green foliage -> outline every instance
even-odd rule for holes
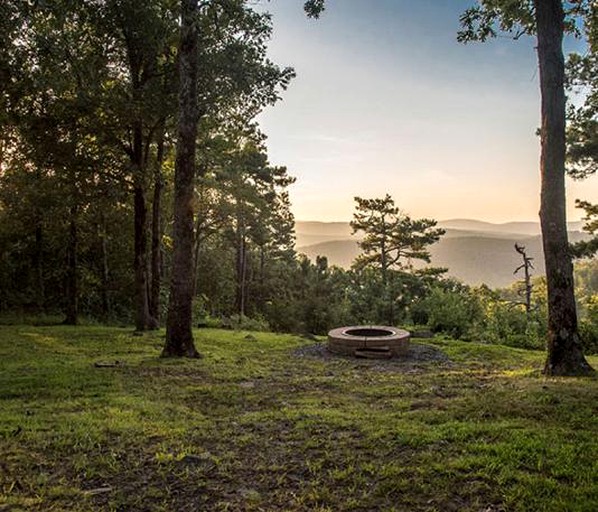
[[[444,233],[444,229],[436,228],[436,221],[428,219],[412,219],[396,207],[392,198],[388,194],[382,199],[366,199],[355,197],[357,205],[351,225],[354,233],[363,232],[363,239],[357,243],[363,252],[356,258],[353,267],[357,279],[363,281],[359,285],[359,292],[365,292],[364,300],[370,307],[368,312],[361,311],[362,318],[393,325],[404,316],[405,307],[417,294],[413,292],[413,286],[417,287],[418,277],[433,277],[437,277],[439,272],[416,273],[413,269],[412,260],[431,261],[428,246],[438,241]]]
[[[415,302],[411,309],[411,317],[414,323],[427,326],[434,331],[444,333],[455,338],[532,349],[543,349],[546,332],[545,284],[542,279],[537,279],[534,288],[533,302],[534,308],[529,318],[517,293],[517,284],[506,290],[493,291],[485,286],[473,288],[451,280],[440,281],[421,299]]]
[[[594,312],[592,316],[584,320],[581,320],[579,328],[580,335],[583,348],[585,354],[598,354],[598,313]],[[594,307],[596,311],[598,311],[598,307]]]
[[[594,2],[590,2],[586,7],[582,1],[580,7],[585,7],[581,10],[584,20],[584,31],[587,42],[587,51],[583,54],[572,53],[568,56],[567,67],[567,85],[570,95],[583,99],[581,104],[570,104],[568,111],[567,144],[567,173],[575,179],[582,179],[595,174],[598,167],[598,20],[598,5]]]
[[[523,282],[514,283],[510,288],[506,289],[493,291],[484,286],[477,288],[475,292],[482,310],[482,321],[478,327],[480,338],[488,342],[530,349],[544,349],[546,330],[546,293],[545,282],[543,278],[532,279],[531,312],[527,314],[525,308],[525,304],[521,299],[521,287]]]
[[[501,34],[517,39],[525,35],[534,35],[536,31],[535,9],[534,0],[477,0],[474,6],[467,9],[460,17],[461,29],[458,34],[457,41],[465,43],[475,41],[484,42]],[[575,2],[563,2],[565,18],[565,28],[569,33],[580,34],[580,25],[595,16],[595,4],[589,0],[580,0]]]
[[[270,327],[265,319],[260,317],[255,317],[251,318],[243,315],[234,314],[229,317],[222,320],[222,324],[231,329],[238,330],[260,331],[265,332],[270,330]]]
[[[576,207],[585,209],[585,215],[584,220],[587,223],[582,228],[593,237],[588,240],[583,240],[570,245],[572,253],[575,258],[591,258],[598,253],[598,204],[594,204],[584,201],[576,200]]]
[[[576,296],[578,304],[578,310],[580,321],[580,335],[585,353],[592,354],[598,353],[598,259],[594,259],[578,261],[575,266]]]
[[[445,231],[440,228],[435,228],[437,221],[429,219],[414,219],[399,210],[391,196],[387,194],[384,199],[366,199],[355,197],[357,205],[351,225],[354,233],[362,232],[365,236],[357,243],[363,252],[356,260],[354,265],[357,269],[368,267],[380,269],[385,280],[387,271],[394,268],[407,270],[412,268],[412,260],[430,261],[428,246],[438,241]]]
[[[325,9],[325,0],[307,0],[304,4],[304,9],[308,17],[318,18]]]
[[[317,257],[316,262],[312,263],[305,256],[300,256],[297,264],[293,267],[287,268],[285,290],[266,304],[265,315],[273,328],[280,331],[310,334],[325,334],[334,327],[346,324],[352,320],[349,314],[350,300],[346,293],[349,285],[347,274],[344,270],[334,267],[330,268],[325,257]]]
[[[441,332],[449,335],[457,339],[466,338],[470,336],[474,329],[481,320],[482,312],[480,306],[475,296],[468,287],[460,286],[455,283],[451,283],[452,286],[434,286],[427,295],[413,306],[412,313],[413,319],[421,324],[423,320],[434,332]]]
[[[496,37],[499,32],[504,32],[516,39],[525,34],[533,34],[535,30],[535,22],[533,14],[533,0],[478,0],[474,6],[467,9],[460,18],[462,30],[458,33],[458,41],[463,42],[477,41],[484,42],[490,38]]]
[[[75,277],[81,313],[99,318],[131,318],[134,295],[144,296],[146,286],[136,287],[144,273],[148,283],[168,282],[171,245],[159,246],[160,242],[171,240],[171,208],[162,201],[154,216],[156,253],[162,252],[162,266],[150,267],[157,275],[148,275],[149,209],[161,202],[160,192],[171,200],[177,102],[176,54],[179,29],[179,3],[164,0],[87,3],[62,1],[33,4],[3,1],[0,22],[5,38],[0,45],[0,92],[3,159],[0,194],[0,308],[37,311],[66,309],[65,295]],[[270,16],[243,0],[202,2],[198,14],[200,140],[198,146],[198,197],[210,199],[195,205],[198,247],[217,232],[222,238],[233,213],[232,205],[251,205],[247,223],[253,223],[252,250],[267,252],[264,274],[268,273],[278,259],[292,259],[292,218],[284,188],[292,182],[284,168],[268,165],[262,136],[256,129],[255,118],[265,106],[275,103],[294,75],[292,68],[278,66],[267,58],[266,46],[272,30]],[[218,314],[231,313],[221,306],[229,287],[224,283],[219,297],[209,296]],[[271,288],[260,287],[258,301],[265,301]],[[321,2],[310,2],[313,15],[324,8]],[[130,267],[135,260],[135,276]]]

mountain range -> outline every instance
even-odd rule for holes
[[[430,247],[432,261],[430,265],[449,268],[448,275],[456,278],[468,284],[477,285],[484,283],[493,288],[505,287],[522,277],[514,274],[514,270],[522,263],[522,257],[514,249],[515,243],[525,246],[527,254],[534,258],[534,275],[544,275],[544,266],[541,233],[539,223],[529,222],[513,222],[498,224],[469,219],[452,219],[438,222],[438,226],[445,229],[446,233],[439,242]],[[359,236],[353,236],[349,222],[338,222],[296,221],[297,252],[307,255],[312,260],[319,255],[327,257],[330,265],[348,268],[360,252],[358,245]],[[568,225],[570,241],[578,241],[586,236],[581,232],[582,222],[573,222]]]

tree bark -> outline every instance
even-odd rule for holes
[[[162,128],[158,141],[156,161],[156,166],[154,176],[154,185],[152,209],[152,234],[151,257],[151,283],[149,304],[151,316],[155,321],[158,326],[160,322],[160,306],[161,274],[162,227],[161,210],[161,203],[163,187],[163,180],[162,169],[164,150],[164,132]]]
[[[38,214],[36,222],[35,235],[35,246],[34,259],[35,277],[37,292],[36,300],[38,313],[45,311],[45,292],[43,266],[43,246],[44,242],[43,233],[43,222],[41,218],[41,214]]]
[[[541,97],[541,199],[540,218],[542,230],[548,292],[548,327],[547,356],[544,373],[548,375],[572,375],[589,374],[594,372],[583,355],[578,330],[573,281],[573,270],[569,248],[566,220],[565,173],[565,116],[564,61],[562,46],[564,30],[564,14],[561,0],[535,0]]]
[[[179,113],[177,151],[175,167],[174,216],[173,243],[173,260],[165,347],[162,353],[163,357],[181,356],[188,357],[200,357],[195,347],[192,332],[193,273],[194,269],[193,252],[194,241],[193,204],[195,169],[195,160],[198,116],[197,93],[198,61],[198,43],[197,0],[181,0],[181,21],[179,51]]]
[[[523,264],[515,270],[514,274],[515,274],[522,269],[524,270],[524,277],[525,289],[524,287],[525,301],[526,318],[529,323],[532,309],[531,302],[533,286],[531,282],[531,274],[530,270],[534,267],[532,263],[533,258],[526,256],[525,247],[515,243],[515,250],[523,257]]]
[[[77,276],[78,256],[78,234],[76,218],[76,207],[71,206],[70,210],[69,229],[69,233],[67,247],[67,263],[66,286],[66,296],[67,300],[66,309],[66,317],[62,324],[69,325],[78,325],[78,280]]]
[[[109,274],[108,247],[106,221],[104,214],[101,211],[100,216],[99,234],[100,242],[101,276],[101,292],[102,314],[104,319],[108,318],[110,314],[110,303],[108,287],[109,285]]]
[[[247,270],[247,253],[246,255],[247,246],[243,213],[237,216],[236,266],[236,311],[241,317],[245,316],[246,308],[246,292]]]
[[[135,301],[136,305],[135,326],[137,331],[144,331],[150,328],[152,324],[149,310],[148,289],[148,262],[147,239],[147,208],[144,185],[139,184],[134,185],[134,231],[135,245],[134,249]]]

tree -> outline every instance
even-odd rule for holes
[[[218,160],[212,160],[211,170],[201,181],[197,221],[196,242],[203,245],[205,249],[219,251],[221,260],[234,262],[231,278],[234,282],[234,314],[242,316],[263,313],[265,303],[274,291],[270,274],[278,272],[279,263],[294,261],[294,222],[286,189],[294,180],[284,167],[270,165],[259,132],[249,136],[246,132],[239,138],[232,137],[229,141],[219,140],[219,146],[228,148]],[[199,290],[204,293],[204,287],[213,288],[198,274]],[[207,245],[208,238],[221,239],[221,246]],[[199,273],[206,271],[203,262]],[[200,255],[199,244],[196,248],[196,254]],[[223,292],[228,288],[221,282]]]
[[[461,18],[463,29],[457,38],[464,42],[475,40],[483,41],[496,35],[498,29],[519,36],[536,33],[541,95],[541,200],[540,215],[548,291],[548,324],[547,357],[544,369],[546,375],[576,375],[593,373],[592,369],[584,357],[578,331],[573,282],[573,270],[567,235],[565,200],[565,155],[566,151],[565,130],[565,81],[562,43],[566,26],[571,27],[572,21],[571,17],[587,7],[588,2],[581,1],[571,5],[566,19],[562,0],[513,1],[509,0],[480,0],[476,6],[467,10]]]
[[[392,325],[394,321],[394,305],[396,297],[400,292],[396,289],[393,270],[408,271],[413,271],[412,260],[421,260],[430,263],[430,257],[428,246],[438,241],[444,233],[444,229],[436,228],[436,221],[429,219],[412,219],[396,207],[392,198],[388,194],[382,199],[366,199],[355,197],[357,205],[351,225],[353,233],[363,232],[365,237],[357,243],[364,253],[359,255],[354,264],[354,269],[374,268],[380,272],[383,290],[388,306],[388,322]]]
[[[587,14],[584,19],[584,29],[588,44],[586,52],[582,55],[574,53],[569,56],[567,64],[567,85],[569,92],[583,95],[584,101],[580,106],[570,105],[568,112],[567,143],[567,173],[575,179],[585,179],[595,174],[598,169],[598,5],[594,1],[588,8]],[[576,206],[585,210],[585,223],[584,230],[594,236],[590,240],[582,241],[572,245],[573,256],[577,258],[586,257],[591,257],[598,252],[598,206],[587,201],[577,200]]]
[[[156,258],[159,253],[159,233],[162,184],[160,168],[163,160],[165,133],[176,112],[175,64],[174,53],[177,25],[177,10],[167,0],[154,0],[143,2],[132,0],[108,0],[99,4],[91,18],[110,58],[110,68],[116,70],[113,80],[104,82],[105,95],[103,115],[98,117],[101,141],[107,146],[112,146],[122,153],[123,159],[119,167],[120,181],[126,185],[132,195],[134,215],[134,255],[133,259],[135,310],[135,328],[140,331],[158,328],[156,290],[160,277],[151,273],[157,266]],[[151,254],[149,242],[150,236],[149,191],[154,180],[153,209],[151,217],[153,238]]]
[[[522,256],[523,262],[514,272],[516,275],[520,270],[524,270],[524,286],[523,290],[520,290],[520,295],[524,296],[525,300],[524,304],[527,318],[529,320],[532,309],[531,300],[533,286],[531,280],[531,270],[534,269],[532,262],[534,258],[528,256],[525,250],[525,246],[515,243],[515,250]]]
[[[4,161],[12,166],[9,175],[33,173],[38,177],[38,191],[20,191],[30,196],[53,196],[56,204],[55,215],[64,215],[64,222],[67,226],[64,244],[66,250],[64,268],[65,323],[76,324],[78,320],[81,277],[80,261],[83,219],[92,211],[96,211],[92,205],[101,203],[110,167],[115,164],[112,151],[100,147],[97,136],[96,123],[102,100],[102,84],[109,80],[108,59],[92,21],[91,10],[87,5],[59,1],[36,7],[14,3],[10,19],[19,27],[18,34],[12,34],[14,44],[11,51],[3,54],[2,60],[10,80],[2,97],[6,105],[4,121],[9,127],[4,141],[10,148]],[[44,278],[41,272],[49,222],[43,218],[46,214],[40,206],[41,202],[35,202],[33,206],[36,246],[34,262],[38,276],[39,303],[43,304],[45,293]],[[13,185],[19,181],[12,179]]]
[[[180,93],[174,209],[175,213],[173,266],[172,270],[166,344],[162,355],[197,355],[190,349],[192,342],[191,326],[194,277],[194,234],[193,230],[194,208],[194,187],[196,176],[196,151],[198,124],[201,119],[201,141],[207,140],[212,133],[223,133],[240,125],[246,133],[253,131],[253,120],[265,106],[275,103],[279,98],[279,89],[285,89],[295,72],[289,68],[280,68],[266,58],[265,45],[271,33],[270,18],[251,9],[245,0],[218,0],[199,2],[195,0],[182,2],[182,13],[189,18],[181,26],[181,41],[179,47]],[[207,168],[200,166],[201,174],[205,175]],[[205,224],[199,219],[194,224],[201,226]],[[201,64],[201,75],[197,72]],[[245,268],[243,259],[241,269]]]
[[[570,104],[567,113],[568,122],[567,131],[567,171],[570,176],[576,179],[583,179],[595,174],[598,169],[598,3],[590,2],[583,10],[583,28],[587,44],[586,50],[584,54],[573,53],[568,56],[566,71],[566,84],[568,92],[581,97],[583,101],[580,105]]]
[[[198,63],[198,8],[196,0],[182,0],[179,52],[179,114],[177,152],[175,173],[174,224],[174,250],[165,346],[162,353],[162,357],[175,356],[183,356],[196,358],[200,356],[195,347],[191,327],[192,318],[193,278],[194,267],[193,248],[194,233],[193,218],[193,203],[198,112],[197,93]]]
[[[391,268],[412,269],[412,260],[421,260],[430,263],[430,256],[428,246],[438,241],[444,233],[444,229],[436,228],[436,221],[429,219],[414,219],[399,210],[391,196],[387,194],[384,199],[366,199],[355,197],[357,204],[353,219],[350,224],[354,233],[364,232],[364,238],[357,243],[363,252],[356,261],[356,267],[372,267],[379,268],[385,280],[388,272]]]

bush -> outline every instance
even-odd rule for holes
[[[270,331],[270,327],[267,321],[262,317],[256,317],[252,318],[242,315],[234,314],[227,318],[222,320],[222,326],[237,330],[264,331]]]
[[[462,338],[467,336],[479,320],[479,306],[475,298],[465,290],[455,291],[446,290],[439,288],[433,288],[430,294],[412,308],[412,318],[420,321],[426,319],[427,326],[434,332],[442,332],[456,338]]]
[[[589,354],[598,354],[598,294],[593,294],[586,298],[585,313],[579,325],[579,330],[582,342],[584,353]]]
[[[598,354],[598,325],[588,321],[582,321],[579,325],[579,330],[583,349],[585,354]]]

